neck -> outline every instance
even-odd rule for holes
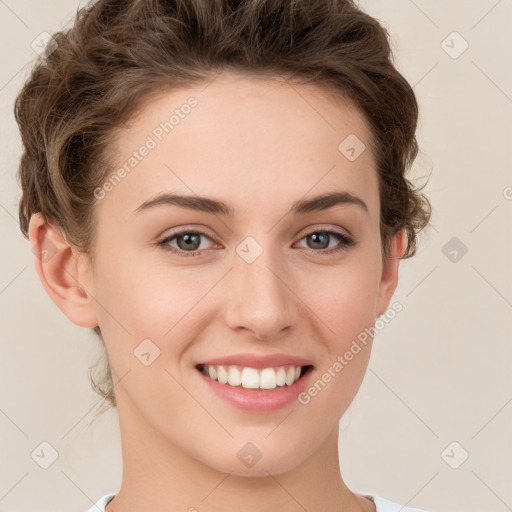
[[[218,471],[187,454],[182,448],[170,443],[142,421],[138,424],[133,417],[125,422],[120,408],[119,413],[123,459],[123,478],[121,487],[115,498],[107,505],[106,512],[127,512],[135,510],[151,510],[155,512],[196,512],[201,509],[210,512],[254,512],[264,510],[279,510],[285,512],[299,512],[319,510],[326,512],[375,512],[375,506],[372,501],[350,492],[341,477],[338,454],[338,426],[330,432],[320,449],[292,470],[278,474],[258,477],[237,475]]]

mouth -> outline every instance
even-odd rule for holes
[[[231,365],[199,364],[194,367],[209,379],[215,381],[219,384],[227,387],[234,388],[257,391],[268,391],[277,390],[293,386],[313,370],[314,365],[286,365],[271,367],[259,368],[255,368],[247,366]]]

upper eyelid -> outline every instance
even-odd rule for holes
[[[173,232],[165,236],[161,237],[159,237],[159,241],[160,243],[164,241],[172,239],[177,236],[188,233],[194,233],[199,234],[208,238],[213,241],[215,241],[215,237],[209,234],[205,231],[202,229],[190,228],[186,228],[178,231]]]

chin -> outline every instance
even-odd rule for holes
[[[234,458],[231,450],[227,449],[230,453],[218,454],[217,459],[204,460],[205,464],[218,471],[244,477],[268,477],[269,474],[276,475],[288,472],[292,470],[300,464],[305,458],[299,450],[292,446],[287,450],[283,450],[277,446],[269,446],[260,450],[256,447],[256,443],[245,442],[240,444],[237,441]],[[213,456],[216,454],[209,454]]]

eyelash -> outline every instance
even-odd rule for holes
[[[329,249],[318,249],[305,248],[310,252],[325,255],[347,250],[356,243],[353,239],[346,235],[336,231],[318,229],[305,234],[300,240],[301,240],[313,234],[326,234],[334,236],[341,244],[337,247]],[[168,242],[183,234],[193,234],[203,236],[213,241],[209,235],[201,231],[195,230],[183,230],[172,234],[157,242],[157,245],[162,247],[165,250],[183,257],[193,257],[201,254],[205,250],[185,251],[169,246]]]

